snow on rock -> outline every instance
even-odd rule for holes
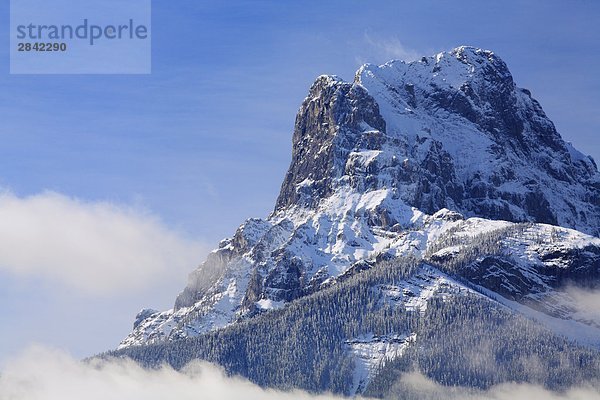
[[[362,393],[372,379],[376,374],[379,368],[383,366],[385,362],[390,361],[402,355],[405,349],[416,341],[416,333],[409,336],[396,335],[388,336],[375,336],[371,334],[359,337],[345,342],[353,354],[356,365],[353,376],[353,385],[350,395]]]
[[[378,109],[386,124],[379,147],[380,159],[389,158],[386,152],[404,160],[396,182],[401,183],[399,196],[409,204],[429,213],[445,207],[458,211],[467,216],[478,216],[490,219],[544,222],[573,228],[598,236],[600,223],[600,175],[593,160],[564,142],[529,91],[517,87],[505,63],[492,52],[463,46],[450,51],[414,62],[392,61],[381,66],[365,65],[356,74],[355,83],[365,88],[378,105]],[[393,165],[382,163],[381,171],[387,174]]]

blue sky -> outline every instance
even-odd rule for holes
[[[362,62],[382,63],[394,58],[416,58],[465,44],[491,49],[506,61],[518,85],[530,89],[565,139],[573,142],[578,149],[600,161],[600,76],[600,3],[593,1],[513,1],[499,2],[463,1],[289,1],[153,1],[152,75],[10,75],[8,55],[8,1],[0,6],[0,62],[0,187],[22,199],[51,190],[76,201],[66,203],[89,211],[98,202],[116,204],[157,220],[157,229],[200,244],[196,262],[249,216],[266,216],[271,210],[290,158],[291,138],[295,114],[313,79],[320,74],[336,74],[349,81]],[[0,335],[0,361],[35,341],[65,348],[82,357],[114,346],[129,330],[135,314],[142,307],[168,308],[185,283],[185,271],[162,276],[161,280],[130,291],[92,293],[41,273],[24,275],[0,269],[0,303],[3,319]]]

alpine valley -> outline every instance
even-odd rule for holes
[[[131,358],[150,368],[166,362],[179,369],[195,358],[220,364],[228,373],[241,375],[264,387],[378,397],[410,398],[401,376],[415,371],[442,385],[485,389],[503,382],[528,382],[557,391],[600,382],[600,318],[597,309],[586,307],[581,298],[600,291],[600,174],[594,161],[565,142],[528,90],[517,87],[505,63],[491,51],[464,46],[413,62],[392,61],[380,66],[362,65],[351,83],[334,76],[318,76],[297,114],[292,141],[292,160],[272,213],[265,219],[248,219],[231,238],[225,239],[192,274],[170,311],[141,310],[132,331],[110,355]]]

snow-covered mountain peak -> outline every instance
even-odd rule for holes
[[[446,269],[455,265],[460,276],[513,300],[537,303],[559,286],[566,275],[582,278],[596,277],[600,258],[600,226],[600,175],[593,160],[565,143],[530,92],[517,87],[505,63],[491,51],[464,46],[412,62],[392,61],[380,66],[366,64],[359,69],[353,82],[346,82],[336,76],[322,75],[312,85],[297,114],[292,141],[292,159],[272,214],[266,219],[248,219],[232,237],[223,241],[191,275],[187,286],[177,298],[174,310],[139,314],[134,331],[121,345],[125,346],[197,336],[311,294],[394,257],[417,256]],[[541,310],[561,317],[570,316],[567,306]],[[583,266],[584,272],[573,272],[573,259]]]
[[[292,161],[276,204],[276,212],[294,207],[317,208],[341,187],[349,187],[361,193],[387,189],[394,200],[401,199],[405,204],[431,214],[442,208],[452,209],[465,215],[514,221],[534,221],[570,227],[596,235],[600,234],[600,176],[593,161],[565,143],[530,92],[517,87],[505,63],[491,51],[464,46],[413,62],[394,61],[378,66],[366,64],[359,69],[352,84],[330,76],[319,77],[299,110],[293,138]]]
[[[400,60],[393,60],[379,66],[371,64],[366,64],[359,68],[355,76],[355,82],[360,83],[374,76],[387,81],[409,81],[408,84],[433,85],[441,87],[453,87],[457,89],[463,85],[474,84],[474,88],[482,88],[481,82],[487,80],[495,80],[509,86],[513,83],[511,74],[503,60],[490,51],[468,46],[461,46],[447,52],[441,52],[433,56],[425,57],[413,62],[407,62]]]

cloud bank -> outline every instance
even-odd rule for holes
[[[402,395],[404,399],[417,400],[600,400],[600,393],[595,388],[589,387],[575,388],[563,393],[552,392],[538,386],[526,384],[519,384],[515,383],[499,385],[494,387],[487,391],[482,391],[473,389],[458,387],[448,387],[442,386],[428,379],[421,374],[414,373],[404,375],[394,389],[395,393]]]
[[[110,295],[127,291],[145,289],[167,278],[176,276],[180,279],[198,263],[205,252],[205,247],[168,228],[154,216],[141,211],[105,202],[85,202],[56,193],[50,192],[23,198],[4,192],[0,196],[0,269],[12,274],[44,279],[63,284],[94,295]]]
[[[207,363],[197,362],[190,364],[180,373],[168,367],[155,370],[143,369],[129,360],[97,361],[86,363],[79,362],[62,352],[37,347],[31,349],[9,364],[0,376],[0,398],[14,400],[142,400],[163,400],[167,399],[180,400],[240,400],[291,400],[295,399],[334,400],[334,396],[313,396],[298,391],[287,393],[263,389],[243,379],[226,377],[221,370]]]
[[[221,369],[204,362],[193,362],[180,372],[168,367],[152,370],[144,369],[129,360],[79,362],[63,352],[40,347],[33,347],[8,364],[0,374],[0,398],[14,400],[105,400],[161,400],[165,399],[188,400],[194,399],[211,400],[293,400],[333,400],[341,398],[330,395],[315,396],[301,391],[285,392],[263,389],[243,379],[224,376]],[[540,387],[523,384],[508,384],[495,387],[485,392],[464,388],[450,388],[441,386],[418,374],[405,374],[395,388],[396,394],[401,394],[403,399],[436,400],[583,400],[600,400],[600,393],[591,388],[574,389],[562,394],[550,392]]]

